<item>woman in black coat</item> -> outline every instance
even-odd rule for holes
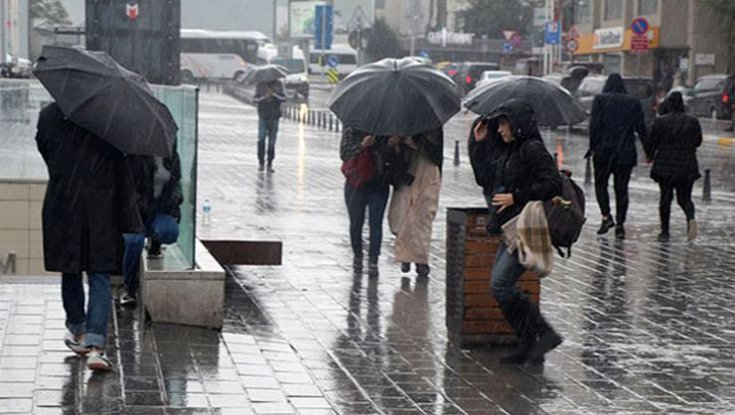
[[[88,354],[87,367],[98,370],[111,370],[112,364],[104,355],[111,298],[110,273],[120,270],[123,247],[123,232],[140,232],[143,226],[134,202],[134,185],[127,161],[122,153],[96,136],[67,120],[55,102],[43,109],[39,118],[36,138],[37,146],[47,166],[49,177],[42,213],[45,270],[62,273],[62,294],[68,332],[64,343],[77,354]],[[88,274],[89,301],[85,311],[85,296],[83,286],[82,271]]]
[[[645,148],[648,159],[654,161],[650,176],[659,184],[661,192],[659,209],[661,222],[661,232],[658,239],[666,242],[669,238],[669,225],[671,204],[675,190],[678,203],[684,211],[687,219],[688,240],[694,240],[697,235],[697,223],[695,219],[695,208],[691,198],[693,184],[700,176],[696,154],[697,148],[702,144],[702,130],[697,118],[686,114],[682,95],[678,92],[673,92],[667,100],[666,105],[669,112],[655,121],[652,127],[650,136]]]
[[[536,200],[548,200],[561,193],[562,184],[560,174],[551,156],[545,147],[537,127],[532,106],[525,101],[514,99],[476,123],[473,131],[474,139],[470,144],[470,156],[477,180],[483,185],[486,195],[490,196],[498,228],[520,213],[528,202]],[[562,339],[543,318],[538,307],[516,287],[517,281],[526,269],[519,263],[517,252],[510,253],[506,244],[502,242],[497,251],[491,277],[492,293],[519,340],[519,345],[515,351],[501,359],[501,363],[518,364],[528,361],[537,364],[542,362],[546,353],[561,344]],[[494,189],[490,194],[488,189]]]

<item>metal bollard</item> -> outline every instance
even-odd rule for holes
[[[457,140],[456,139],[455,144],[454,160],[453,162],[454,166],[459,166],[460,164],[459,144],[459,140]]]
[[[585,176],[584,182],[585,186],[587,186],[591,185],[592,181],[591,161],[591,157],[586,157]]]
[[[333,131],[333,115],[331,112],[329,115],[329,122],[328,129],[329,131]]]
[[[336,132],[340,132],[341,127],[341,123],[339,119],[336,119],[335,122],[335,130]]]
[[[703,202],[707,203],[707,204],[711,203],[712,199],[711,198],[711,170],[709,169],[705,169],[705,175],[703,189]]]
[[[553,154],[553,158],[555,166],[559,169],[558,157],[558,153],[556,152],[554,153]]]

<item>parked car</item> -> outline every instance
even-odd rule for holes
[[[435,64],[435,68],[440,71],[447,75],[454,80],[457,73],[461,66],[461,64],[447,61],[443,61]]]
[[[629,94],[640,100],[646,121],[649,125],[655,119],[657,102],[654,90],[652,79],[643,77],[623,77],[624,84]],[[598,75],[591,75],[584,78],[577,89],[574,93],[587,112],[590,113],[594,97],[602,93],[607,77]]]
[[[735,83],[735,75],[716,74],[704,76],[698,79],[692,89],[688,91],[688,110],[690,114],[700,117],[709,117],[713,119],[731,119],[732,115],[732,98],[728,93]]]
[[[1,71],[3,77],[22,78],[27,78],[31,76],[32,64],[29,60],[15,56],[11,56],[10,54],[6,54],[5,64]]]
[[[491,70],[489,71],[483,71],[479,80],[478,83],[495,80],[510,76],[513,74],[509,71],[495,70]]]
[[[481,76],[484,71],[494,71],[500,69],[499,64],[495,63],[481,62],[464,62],[460,68],[456,75],[455,81],[460,87],[460,93],[466,93],[472,90],[480,79]]]

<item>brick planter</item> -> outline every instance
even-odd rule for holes
[[[447,208],[446,284],[446,324],[451,338],[463,345],[495,343],[511,343],[516,341],[510,326],[506,321],[497,303],[490,293],[490,276],[495,255],[501,239],[488,236],[486,226],[488,217],[486,208]],[[540,297],[540,282],[538,276],[527,271],[520,279],[519,288],[528,294],[537,305]]]

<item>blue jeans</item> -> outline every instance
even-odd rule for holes
[[[362,256],[362,230],[364,226],[366,207],[369,215],[369,230],[370,234],[369,251],[370,258],[378,258],[381,250],[383,219],[389,195],[389,187],[385,186],[368,186],[358,189],[356,189],[345,182],[345,200],[350,221],[350,236],[353,253],[357,256]]]
[[[279,121],[279,117],[275,117],[271,118],[259,118],[258,147],[258,159],[260,164],[264,164],[266,143],[266,136],[268,136],[267,157],[267,162],[270,164],[275,157],[275,149],[276,139],[278,131]]]
[[[129,294],[134,296],[137,292],[139,283],[139,271],[140,257],[143,251],[145,243],[145,236],[151,236],[157,241],[163,244],[171,244],[177,241],[179,233],[179,227],[176,221],[171,215],[155,213],[152,220],[146,226],[146,234],[127,233],[123,235],[125,243],[125,249],[123,257],[123,273],[126,290]]]
[[[82,274],[70,274],[64,273],[62,277],[62,296],[63,304],[66,314],[66,326],[72,334],[77,336],[85,335],[85,346],[105,349],[108,322],[111,300],[111,290],[109,273],[88,273],[89,298],[85,314],[85,297]]]
[[[491,278],[491,289],[493,297],[500,303],[506,302],[520,292],[517,287],[517,283],[522,274],[525,272],[525,268],[518,262],[517,253],[510,254],[507,246],[504,241],[498,248],[493,266]]]

